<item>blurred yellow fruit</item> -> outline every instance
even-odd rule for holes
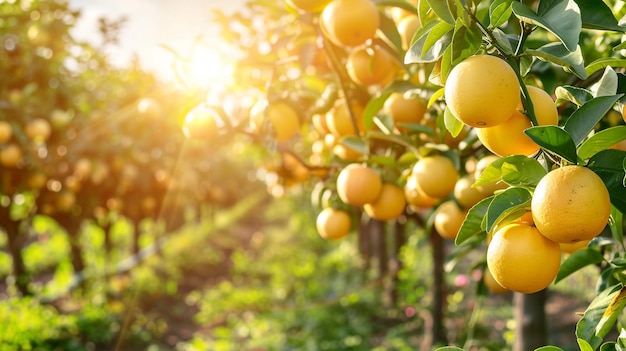
[[[415,176],[420,187],[426,195],[435,198],[443,198],[452,193],[457,182],[458,174],[453,162],[447,157],[439,155],[425,157],[419,160],[412,168],[412,172]]]
[[[372,202],[368,203],[363,206],[365,213],[372,218],[383,221],[391,220],[397,218],[403,213],[406,206],[406,198],[405,200],[403,189],[396,185],[391,183],[383,183],[379,196]]]

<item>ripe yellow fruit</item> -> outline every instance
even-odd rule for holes
[[[513,291],[529,294],[542,290],[549,286],[556,276],[560,267],[561,255],[559,244],[543,236],[535,227],[521,223],[512,223],[500,228],[494,235],[487,250],[487,261],[488,267],[496,281],[503,287]]]
[[[479,139],[485,147],[495,154],[500,156],[504,156],[517,154],[522,155],[531,156],[537,153],[541,148],[523,132],[532,126],[530,119],[519,111],[523,111],[523,107],[521,101],[517,108],[510,118],[494,127],[482,128],[476,130]],[[537,122],[542,126],[547,125],[558,125],[558,111],[556,106],[550,95],[542,89],[532,86],[527,86],[531,101],[532,101]]]
[[[607,224],[610,214],[611,206],[609,193],[601,178],[588,168],[576,165],[571,165],[558,168],[550,172],[540,180],[534,192],[531,202],[531,209],[534,222],[540,232],[549,239],[561,243],[573,243],[578,241],[589,240],[600,234]]]
[[[290,6],[297,9],[308,12],[321,12],[324,8],[331,0],[284,0]]]
[[[516,74],[507,62],[497,57],[489,55],[476,55],[466,59],[455,66],[451,71],[446,81],[444,94],[446,103],[450,111],[455,116],[464,123],[470,126],[478,128],[492,127],[506,121],[513,113],[520,100],[520,89]]]
[[[363,208],[366,214],[372,218],[383,221],[391,220],[397,218],[403,213],[406,206],[406,201],[403,190],[401,187],[391,183],[383,183],[379,196],[372,202],[365,204]]]
[[[300,125],[298,115],[294,109],[286,103],[281,101],[274,103],[268,105],[266,113],[274,129],[276,138],[279,141],[286,141],[292,138],[299,131]]]
[[[391,55],[385,50],[377,46],[373,47],[362,47],[353,49],[347,59],[346,66],[349,77],[356,83],[362,85],[383,85],[389,81],[388,77],[396,72],[396,65]]]
[[[424,101],[417,97],[406,97],[403,93],[395,92],[388,97],[383,106],[383,111],[390,115],[393,119],[396,126],[401,123],[420,123],[427,111],[427,106]]]
[[[351,226],[351,217],[346,211],[330,208],[326,208],[318,214],[316,221],[316,228],[321,237],[327,240],[337,240],[343,238],[350,232]]]
[[[44,142],[50,138],[51,132],[51,127],[50,123],[46,120],[41,118],[36,118],[26,123],[24,130],[25,135],[31,140],[38,143]]]
[[[413,15],[409,15],[401,19],[398,25],[398,31],[401,37],[402,41],[402,45],[404,50],[408,50],[410,47],[413,38],[418,29],[421,27],[421,24],[418,16]]]
[[[334,0],[325,7],[321,14],[320,23],[325,34],[329,39],[338,45],[345,46],[355,46],[363,44],[369,39],[373,38],[380,25],[379,13],[375,4],[369,0]]]
[[[484,271],[483,281],[486,287],[490,293],[495,294],[505,294],[511,291],[501,286],[493,277],[493,276],[487,267]]]
[[[410,174],[407,179],[404,189],[405,197],[408,204],[415,207],[420,209],[429,208],[433,206],[437,203],[438,199],[426,195],[419,185],[417,178],[414,174]]]
[[[354,163],[343,168],[340,172],[337,178],[337,192],[341,200],[347,204],[355,206],[362,206],[368,203],[374,202],[380,194],[382,187],[382,181],[381,177],[375,170],[364,165]]]
[[[0,143],[5,143],[9,141],[12,137],[13,133],[13,131],[12,127],[10,123],[5,121],[0,121]]]
[[[0,164],[7,167],[13,167],[17,166],[23,157],[22,151],[18,145],[11,143],[0,149]]]
[[[491,196],[495,191],[505,189],[509,186],[507,184],[501,181],[492,182],[478,186],[475,188],[486,196]],[[489,165],[501,157],[494,155],[488,155],[483,157],[477,162],[475,171],[474,175],[477,180]]]
[[[465,209],[469,209],[470,208],[485,198],[485,195],[476,188],[471,186],[475,183],[475,179],[473,175],[467,175],[458,179],[453,192],[455,197],[460,205]]]
[[[621,110],[622,119],[623,119],[625,123],[626,121],[626,104],[623,104]]]
[[[214,112],[202,106],[198,106],[187,113],[182,129],[183,133],[187,138],[203,140],[209,140],[218,134],[218,125],[215,117]]]
[[[434,226],[438,234],[447,239],[454,241],[460,229],[467,214],[467,212],[460,209],[456,203],[452,200],[447,200],[438,207],[434,215]]]
[[[573,243],[565,244],[567,243],[561,243],[559,244],[562,252],[570,254],[583,249],[587,247],[590,241],[591,240],[584,240]]]
[[[331,133],[336,136],[339,137],[351,135],[356,135],[356,134],[350,113],[344,99],[340,99],[337,103],[326,115],[326,124]],[[357,124],[357,128],[361,131],[365,130],[364,125],[363,116],[364,108],[360,103],[353,101],[350,105],[353,114]]]
[[[452,160],[442,155],[426,156],[420,160],[412,167],[412,172],[415,176],[420,187],[426,195],[435,198],[444,198],[453,192],[458,177],[458,173]]]

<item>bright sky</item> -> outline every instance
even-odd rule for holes
[[[69,4],[72,9],[79,10],[83,13],[74,33],[76,39],[90,41],[99,39],[97,20],[103,16],[112,19],[117,19],[122,16],[126,16],[128,20],[120,36],[120,48],[111,53],[116,63],[125,64],[134,53],[138,55],[144,68],[158,72],[162,77],[171,78],[168,74],[173,56],[159,45],[167,45],[183,55],[188,54],[194,42],[200,34],[206,42],[217,44],[218,27],[211,23],[211,10],[219,9],[229,13],[244,8],[246,0],[87,0],[69,0]]]

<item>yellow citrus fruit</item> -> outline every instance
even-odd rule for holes
[[[495,154],[500,156],[504,156],[517,154],[522,155],[531,156],[537,153],[541,148],[523,132],[532,126],[530,119],[520,111],[524,111],[520,101],[520,103],[509,119],[495,126],[486,128],[480,128],[476,130],[479,139],[485,147]],[[558,111],[556,106],[550,95],[542,89],[532,86],[527,86],[528,91],[533,105],[536,118],[539,125],[558,125]]]
[[[509,186],[502,181],[495,181],[497,182],[492,182],[478,186],[475,188],[486,196],[491,196],[495,191],[505,189]],[[475,171],[474,175],[477,180],[489,165],[501,157],[494,155],[488,155],[483,157],[477,162]]]
[[[587,247],[590,241],[591,240],[583,240],[573,243],[561,243],[559,244],[562,252],[570,254],[583,249]]]
[[[324,8],[331,0],[284,0],[290,6],[297,9],[308,12],[321,12]]]
[[[549,286],[556,276],[560,267],[561,253],[559,244],[543,236],[535,227],[521,223],[514,223],[503,226],[495,233],[487,249],[487,261],[488,267],[496,281],[503,287],[513,291],[529,294],[542,290]]]
[[[10,123],[5,121],[0,121],[0,143],[5,143],[9,141],[12,137],[13,133],[13,131],[12,127]]]
[[[401,187],[391,183],[383,183],[379,196],[372,202],[365,204],[363,208],[366,214],[372,218],[383,221],[391,220],[397,218],[403,213],[406,206],[406,201],[403,190]]]
[[[286,103],[282,102],[276,102],[268,106],[267,115],[274,128],[277,141],[285,141],[291,139],[298,131],[300,127],[298,115],[294,109]]]
[[[445,100],[450,112],[465,124],[478,128],[492,127],[505,121],[513,114],[520,99],[520,89],[516,74],[507,62],[497,57],[489,55],[475,55],[464,60],[455,66],[451,71],[445,83]]]
[[[534,192],[531,202],[531,209],[534,222],[540,232],[549,239],[561,243],[572,243],[584,240],[589,240],[600,234],[607,224],[610,214],[611,206],[609,193],[601,178],[588,168],[581,166],[571,165],[558,168],[550,172],[540,180]]]
[[[384,49],[377,46],[372,47],[361,47],[353,49],[347,59],[346,66],[349,77],[356,83],[362,85],[373,85],[386,83],[390,74],[394,74],[396,70],[396,65],[392,56]]]
[[[41,118],[36,118],[26,123],[24,130],[25,135],[31,140],[38,143],[43,142],[49,139],[51,132],[51,127],[50,123],[46,120]]]
[[[182,129],[184,134],[187,138],[208,140],[214,137],[218,134],[218,125],[214,113],[210,109],[200,106],[193,109],[186,115]]]
[[[324,32],[329,39],[335,43],[342,46],[357,46],[374,37],[379,27],[380,23],[379,12],[375,4],[369,0],[334,0],[327,5],[321,13],[320,22]]]
[[[458,179],[453,192],[456,199],[461,206],[465,209],[469,209],[483,199],[486,196],[476,188],[472,187],[475,181],[474,175],[467,175]]]
[[[398,31],[401,37],[402,41],[402,45],[404,50],[408,50],[411,44],[413,38],[418,29],[421,27],[421,24],[418,16],[412,15],[405,17],[398,22]]]
[[[528,211],[514,221],[512,222],[518,223],[522,223],[530,225],[533,225],[534,223],[531,211]]]
[[[490,293],[495,294],[505,294],[511,291],[503,287],[496,281],[491,273],[487,267],[484,271],[483,281],[486,287]]]
[[[23,157],[22,151],[18,145],[12,143],[7,145],[0,149],[0,164],[7,167],[13,167],[17,166]]]
[[[626,121],[626,104],[622,105],[621,111],[622,119],[623,119],[625,123]]]
[[[417,177],[413,174],[410,174],[407,179],[404,189],[405,197],[408,204],[417,208],[429,208],[433,206],[437,203],[438,199],[426,195],[419,185]]]
[[[337,178],[337,192],[341,200],[347,204],[358,206],[362,206],[368,203],[374,202],[380,194],[382,187],[382,181],[381,177],[375,170],[364,165],[355,163],[345,166],[340,172]]]
[[[444,198],[453,192],[458,177],[458,173],[452,160],[442,155],[426,156],[420,160],[412,167],[412,172],[415,176],[420,187],[426,195],[435,198]]]
[[[338,137],[350,135],[356,135],[354,125],[347,105],[344,99],[340,99],[336,104],[326,115],[326,125],[333,135]],[[363,115],[364,109],[362,105],[356,101],[352,101],[350,105],[353,114],[357,124],[357,128],[361,131],[365,130],[364,126]]]
[[[405,18],[410,16],[414,16],[417,14],[412,12],[411,12],[399,7],[391,7],[388,11],[393,21],[398,24]],[[420,0],[409,0],[408,2],[415,6],[416,7],[418,7],[419,1]]]
[[[388,97],[383,106],[383,111],[390,115],[393,119],[395,124],[397,125],[401,123],[420,123],[427,111],[426,103],[418,97],[408,97],[399,92],[394,92]]]
[[[351,217],[346,211],[330,208],[326,208],[318,214],[316,221],[316,227],[319,234],[322,238],[329,240],[337,240],[343,238],[350,232],[351,226]]]
[[[447,239],[454,241],[460,229],[467,214],[467,212],[460,209],[456,203],[452,200],[447,200],[440,205],[436,210],[434,216],[434,226],[438,234]]]

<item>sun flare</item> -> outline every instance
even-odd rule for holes
[[[181,61],[179,67],[180,71],[180,75],[186,85],[192,88],[208,89],[224,91],[231,83],[232,79],[232,65],[226,64],[223,54],[216,50],[211,50],[206,47],[200,47],[193,51],[192,55],[187,59]]]

